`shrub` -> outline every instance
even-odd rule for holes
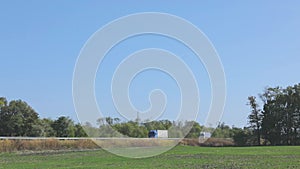
[[[93,149],[100,148],[93,141],[88,139],[73,140],[69,140],[49,139],[44,139],[28,140],[14,139],[16,140],[2,139],[4,140],[0,140],[0,152],[24,151],[31,151],[52,150],[56,150],[77,149]]]

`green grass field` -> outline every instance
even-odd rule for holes
[[[205,147],[179,146],[161,155],[149,158],[139,159],[133,159],[116,156],[103,150],[70,152],[40,153],[0,153],[0,168],[300,168],[300,146],[288,147],[289,146],[267,147],[219,147],[221,148]]]

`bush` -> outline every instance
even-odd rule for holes
[[[26,140],[13,140],[3,139],[5,140],[0,140],[0,152],[24,151],[33,151],[52,150],[56,150],[85,149],[93,149],[100,148],[93,141],[88,139],[72,140],[68,140],[50,139],[46,139]]]

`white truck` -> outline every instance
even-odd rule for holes
[[[211,137],[211,133],[209,132],[200,132],[199,139],[207,139]]]
[[[148,134],[148,137],[151,138],[168,138],[168,130],[150,130]]]

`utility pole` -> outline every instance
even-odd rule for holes
[[[137,110],[137,116],[136,121],[140,126],[140,122],[141,120],[139,116],[139,112]]]

